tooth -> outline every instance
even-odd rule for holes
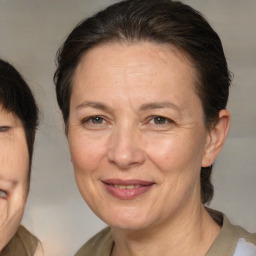
[[[116,185],[115,183],[114,187],[120,189],[130,189],[139,188],[139,185],[126,185],[128,186],[124,185]]]
[[[6,198],[7,197],[7,193],[5,191],[1,190],[0,191],[0,198]]]

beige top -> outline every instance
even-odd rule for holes
[[[241,227],[232,225],[226,217],[222,214],[222,222],[223,222],[221,231],[206,255],[207,256],[256,256],[256,233],[252,234],[248,232]],[[114,243],[111,233],[110,227],[108,227],[103,230],[90,239],[87,243],[86,242],[74,256],[110,256]],[[215,216],[212,217],[214,218],[217,216],[217,221],[220,222],[217,212],[209,210],[210,214]]]
[[[24,227],[20,226],[18,230],[14,236],[2,251],[1,250],[0,256],[33,256],[35,253],[38,246],[39,240],[33,235]]]

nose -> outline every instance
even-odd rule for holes
[[[112,133],[111,138],[110,146],[108,152],[108,161],[113,164],[124,170],[130,168],[134,166],[143,164],[145,160],[145,154],[143,148],[141,139],[139,135],[139,131],[136,131],[136,129],[125,127],[126,128],[121,128]]]

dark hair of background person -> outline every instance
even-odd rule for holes
[[[207,129],[211,129],[218,120],[219,111],[226,108],[228,98],[231,79],[221,41],[219,37],[202,15],[191,7],[177,1],[165,0],[129,0],[117,3],[110,6],[106,9],[83,21],[75,27],[57,53],[56,59],[57,65],[57,69],[54,76],[54,80],[56,87],[57,100],[63,116],[67,133],[68,128],[69,108],[72,89],[72,80],[75,70],[81,59],[88,50],[101,44],[108,43],[126,43],[149,42],[175,47],[187,56],[192,64],[197,76],[195,90],[201,100],[204,112],[205,124]],[[211,179],[212,166],[201,168],[201,197],[202,203],[209,203],[212,199],[214,190]]]
[[[29,87],[25,81],[20,74],[12,65],[5,61],[0,59],[0,104],[4,110],[13,114],[20,119],[23,125],[25,131],[26,139],[29,155],[29,174],[28,179],[30,179],[31,166],[33,153],[33,148],[35,137],[36,130],[38,125],[39,113],[38,108],[33,95]]]

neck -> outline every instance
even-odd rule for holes
[[[113,251],[112,256],[132,256],[145,255],[149,256],[153,255],[172,256],[176,255],[183,256],[188,256],[193,255],[202,256],[206,254],[220,231],[220,227],[210,216],[202,204],[200,204],[187,214],[179,214],[177,218],[174,218],[167,223],[159,223],[156,225],[143,230],[129,231],[112,228],[112,231],[115,242],[115,246]]]

